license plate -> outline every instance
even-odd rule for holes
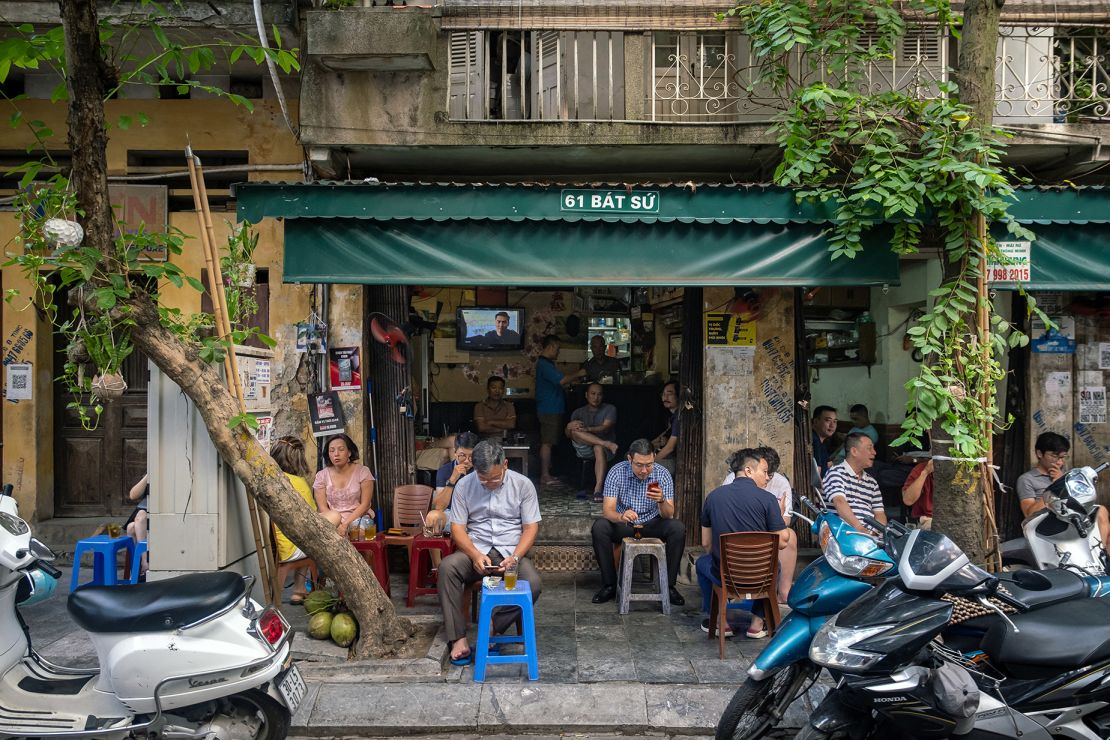
[[[278,687],[281,694],[290,710],[291,714],[296,712],[307,692],[307,687],[296,665],[291,665],[289,669],[281,676],[278,682]]]

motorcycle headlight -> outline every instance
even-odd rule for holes
[[[882,654],[853,649],[852,646],[868,638],[892,628],[895,625],[882,625],[859,629],[836,626],[835,620],[830,620],[818,630],[810,646],[809,657],[815,663],[826,667],[848,671],[864,671],[879,661],[883,656]]]
[[[894,566],[894,562],[886,562],[862,556],[843,554],[835,537],[830,536],[826,538],[823,536],[827,530],[827,525],[822,526],[822,535],[824,554],[830,566],[839,573],[850,577],[865,578],[880,576]]]

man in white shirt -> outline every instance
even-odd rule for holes
[[[869,437],[861,433],[853,433],[845,441],[846,457],[844,462],[834,467],[824,476],[823,493],[827,510],[837,514],[846,522],[859,531],[867,533],[871,529],[862,522],[862,516],[872,516],[885,525],[887,521],[881,493],[878,483],[866,470],[873,465],[876,454],[874,444]]]

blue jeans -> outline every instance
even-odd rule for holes
[[[712,555],[708,553],[697,559],[695,568],[703,601],[703,611],[710,616],[711,599],[713,591],[713,586],[721,586],[721,581]],[[750,600],[728,604],[728,608],[735,608],[750,611],[756,616],[763,617],[763,602],[753,605]]]

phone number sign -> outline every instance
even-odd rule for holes
[[[1014,283],[1029,282],[1031,278],[1031,241],[999,241],[997,245],[1002,254],[1002,261],[988,261],[986,280],[990,283]]]
[[[660,206],[660,195],[658,191],[575,189],[563,189],[560,194],[560,210],[564,212],[596,212],[642,214],[658,214]]]

